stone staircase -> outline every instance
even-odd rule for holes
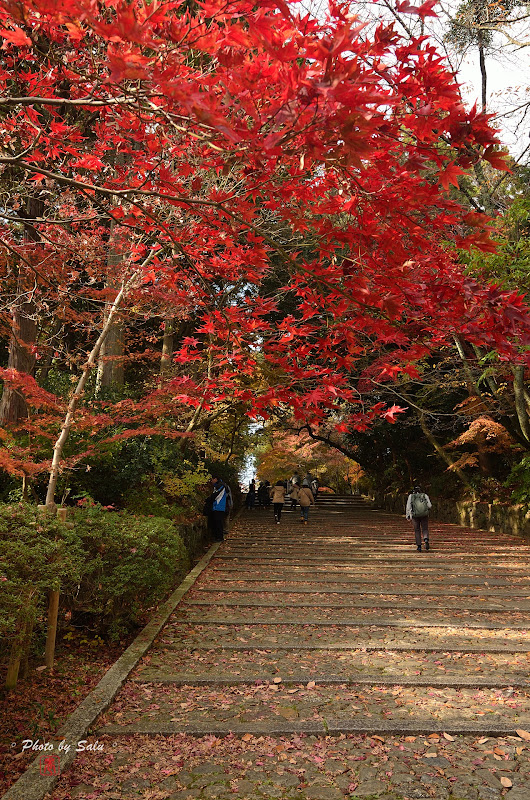
[[[373,511],[364,497],[322,495],[304,527],[292,513],[275,526],[270,509],[244,513],[193,588],[185,596],[156,641],[91,733],[119,758],[101,769],[83,762],[87,780],[78,788],[74,776],[52,800],[92,797],[93,786],[106,786],[104,797],[125,800],[133,798],[282,800],[430,800],[528,800],[530,793],[530,547],[519,539],[432,522],[430,552],[416,553],[410,524],[403,517]]]

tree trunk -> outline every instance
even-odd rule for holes
[[[33,587],[29,587],[18,617],[18,628],[12,641],[7,670],[5,685],[8,690],[15,689],[17,682],[22,661],[23,671],[25,668],[25,662],[29,657],[29,653],[34,624],[35,614],[35,599],[38,591]]]
[[[49,671],[53,670],[57,624],[59,604],[60,594],[58,590],[50,590],[49,595],[47,634],[45,653],[45,664]]]
[[[481,394],[477,385],[470,366],[468,358],[465,352],[464,343],[459,335],[455,335],[453,338],[464,369],[468,393],[470,395]]]
[[[37,336],[36,307],[30,294],[31,286],[26,284],[26,271],[19,268],[16,305],[13,314],[12,333],[9,346],[8,367],[22,373],[33,375],[35,360],[34,348]],[[5,382],[2,396],[0,402],[0,426],[14,425],[27,416],[27,404],[22,394]],[[36,197],[28,197],[26,205],[24,219],[35,219],[43,214],[44,207],[43,200]],[[29,223],[24,223],[24,240],[26,244],[38,242],[40,238],[37,230]]]
[[[171,367],[174,348],[174,322],[173,318],[165,318],[162,348],[162,352],[160,366],[160,374],[165,375],[168,373]]]
[[[102,346],[98,363],[97,384],[97,389],[98,393],[102,388],[120,387],[124,385],[124,327],[123,322],[118,320],[113,322],[109,330],[106,338]]]
[[[13,313],[12,333],[9,346],[8,368],[29,375],[33,374],[35,363],[35,355],[33,351],[37,333],[37,327],[35,319],[35,307],[33,301],[19,303]],[[27,416],[27,405],[24,397],[19,390],[4,382],[4,387],[0,405],[0,426],[15,425]],[[17,295],[23,295],[24,290],[20,275],[17,287]]]
[[[527,407],[525,399],[524,372],[524,365],[517,365],[513,367],[514,380],[513,384],[514,388],[514,393],[515,407],[520,429],[526,441],[530,443],[530,424]]]
[[[481,94],[482,112],[486,112],[487,106],[487,76],[485,55],[483,42],[481,34],[479,33],[478,43],[480,72],[481,76]]]
[[[40,345],[39,349],[41,356],[36,372],[35,376],[40,385],[46,380],[54,360],[54,341],[61,332],[62,324],[60,320],[54,322],[50,331],[46,332],[47,340]]]
[[[122,321],[115,318],[109,328],[108,333],[101,347],[98,364],[96,383],[96,394],[100,392],[102,388],[120,387],[124,385],[124,325]],[[123,260],[123,254],[117,247],[115,236],[115,223],[111,222],[109,238],[109,249],[107,263],[109,268],[108,274],[112,276],[120,272],[119,268]],[[117,290],[117,286],[111,279],[108,286]]]

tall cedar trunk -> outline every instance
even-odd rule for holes
[[[37,367],[35,376],[38,383],[41,384],[47,379],[54,360],[54,341],[58,336],[61,331],[62,323],[60,320],[56,320],[48,333],[47,343],[44,344],[44,347],[41,346],[40,351],[44,350],[44,356],[41,355],[38,367]]]
[[[97,383],[98,392],[101,388],[119,387],[124,385],[124,326],[122,321],[118,320],[113,323],[102,347],[98,364]]]
[[[9,345],[8,367],[22,373],[33,375],[35,364],[35,357],[34,348],[37,336],[36,307],[33,299],[27,299],[27,293],[30,287],[26,282],[26,271],[20,268],[17,283],[17,299],[12,318],[12,332]],[[22,394],[5,383],[0,403],[0,426],[14,425],[27,416],[27,404]],[[43,215],[44,203],[40,198],[30,197],[26,201],[25,219],[34,219]],[[29,223],[25,223],[24,237],[26,244],[39,241],[39,235],[36,229]]]
[[[99,355],[96,382],[96,391],[99,392],[102,388],[119,387],[124,385],[124,325],[121,320],[114,317],[101,348]],[[109,274],[117,273],[119,265],[123,259],[122,254],[117,252],[112,245],[112,231],[108,258]]]
[[[103,388],[119,387],[124,385],[124,326],[123,321],[116,317],[112,323],[100,351],[97,370],[96,383],[96,390],[97,394]],[[110,220],[109,239],[109,248],[107,260],[108,274],[111,278],[107,287],[118,290],[119,284],[113,281],[112,276],[119,274],[122,261],[124,257],[123,253],[117,245],[115,231],[115,222]],[[116,165],[122,166],[126,158],[120,153],[114,153],[112,161]]]

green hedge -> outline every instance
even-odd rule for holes
[[[86,556],[86,561],[79,589],[65,599],[74,614],[74,620],[90,618],[98,633],[116,638],[136,624],[145,612],[169,591],[189,568],[190,559],[177,526],[166,518],[134,516],[125,512],[108,512],[96,506],[85,510],[75,510],[72,515],[75,533]]]
[[[125,512],[109,512],[98,506],[73,510],[66,525],[47,514],[40,513],[35,506],[24,504],[0,505],[0,635],[4,657],[8,654],[10,640],[14,640],[27,620],[37,620],[37,634],[43,628],[47,590],[60,589],[60,613],[71,612],[73,624],[86,627],[99,635],[117,639],[142,621],[148,611],[174,587],[189,568],[189,556],[176,525],[171,520],[154,517],[137,517]]]
[[[0,638],[16,634],[22,621],[34,616],[43,607],[47,591],[51,589],[73,592],[82,579],[84,556],[79,540],[75,533],[55,518],[38,513],[36,507],[23,504],[10,505],[0,505]]]

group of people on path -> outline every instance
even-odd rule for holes
[[[301,516],[300,521],[307,525],[310,506],[315,504],[319,486],[318,480],[309,473],[302,479],[296,470],[294,474],[289,480],[279,480],[272,487],[269,481],[261,481],[257,490],[255,480],[251,480],[246,498],[246,508],[251,511],[256,505],[256,500],[260,506],[269,508],[272,503],[275,523],[280,524],[282,512],[287,499],[290,499],[292,510],[296,509],[297,503],[300,507]]]
[[[271,504],[271,485],[269,481],[261,481],[259,487],[256,487],[256,483],[254,479],[250,482],[245,502],[247,510],[252,510],[256,505],[260,507],[269,508]]]
[[[300,521],[307,525],[310,506],[315,504],[319,486],[318,480],[309,474],[301,481],[297,471],[290,480],[279,480],[273,487],[268,480],[261,483],[259,488],[256,492],[255,481],[251,481],[246,500],[247,508],[252,509],[261,489],[263,501],[259,504],[269,508],[272,502],[275,524],[280,524],[282,512],[287,499],[291,500],[291,509],[295,510],[298,503],[301,514]],[[227,523],[233,504],[231,488],[220,477],[213,477],[212,482],[212,491],[205,502],[203,512],[208,519],[208,524],[215,541],[223,541]],[[428,515],[432,505],[429,496],[417,484],[407,498],[405,517],[413,523],[417,551],[422,552],[422,543],[426,551],[430,550],[428,520]],[[264,491],[267,493],[265,502]]]

